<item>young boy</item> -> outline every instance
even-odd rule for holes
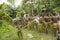
[[[19,40],[23,40],[22,31],[21,33],[22,24],[20,19],[18,22],[17,29],[18,27],[18,33],[17,31],[19,39]]]

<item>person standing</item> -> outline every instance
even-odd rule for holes
[[[55,36],[56,36],[58,28],[58,22],[59,18],[58,20],[59,17],[55,15],[56,16],[52,16],[53,26],[54,37]]]
[[[57,36],[57,40],[60,40],[60,19],[59,17],[58,23],[58,27]]]
[[[17,31],[19,39],[19,40],[23,40],[22,30],[21,32],[22,24],[20,19],[18,22],[17,29],[18,27],[18,33]]]

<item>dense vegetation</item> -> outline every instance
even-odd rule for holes
[[[31,32],[32,34],[34,34],[34,37],[36,35],[36,37],[38,37],[37,39],[40,40],[39,37],[41,38],[42,36],[40,37],[39,35],[41,35],[39,33],[44,33],[46,35],[45,33],[48,33],[49,36],[50,34],[56,33],[56,30],[54,29],[54,27],[53,27],[54,25],[53,24],[54,23],[52,19],[53,19],[54,13],[56,13],[56,14],[60,14],[60,1],[59,0],[23,0],[21,5],[20,5],[17,8],[14,6],[14,4],[12,0],[9,0],[9,1],[14,7],[11,6],[12,6],[4,3],[3,4],[0,4],[0,38],[1,40],[18,40],[18,36],[17,36],[17,29],[16,26],[17,26],[17,23],[20,18],[22,20],[22,25],[23,27],[22,27],[22,31],[25,37],[25,38],[23,37],[25,40],[28,40],[28,38],[26,38],[26,35],[27,33],[26,32],[31,33],[28,31],[33,30],[33,32]],[[35,17],[37,16],[37,17],[41,17],[42,16],[42,18],[40,18],[40,20],[39,20],[41,22],[41,24],[36,23],[34,20]],[[28,20],[26,20],[24,19],[24,15],[27,14],[28,16],[27,17]],[[43,16],[49,15],[47,17],[50,17],[45,20],[45,18]],[[31,40],[35,40],[35,38],[32,38]],[[34,33],[36,33],[37,32],[38,35],[35,34]],[[49,22],[46,22],[46,20]],[[25,30],[24,28],[26,28]],[[25,32],[26,34],[24,34]],[[43,23],[42,23],[43,20]],[[50,15],[52,15],[50,16]],[[29,30],[27,31],[27,30]],[[33,33],[33,32],[35,32]],[[13,34],[15,34],[13,35]],[[55,34],[55,35],[57,35]],[[53,37],[55,37],[53,36]],[[59,18],[59,17],[58,17]],[[56,27],[57,28],[57,27]],[[11,33],[11,34],[10,34]],[[16,33],[16,34],[15,33]],[[38,36],[39,36],[39,37]],[[42,40],[42,39],[41,40]]]

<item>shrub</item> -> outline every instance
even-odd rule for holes
[[[6,40],[4,39],[8,40],[8,37],[10,40],[10,36],[11,36],[13,40],[12,34],[12,32],[15,36],[16,35],[16,30],[17,32],[16,28],[15,28],[10,24],[5,21],[3,21],[2,24],[2,26],[0,26],[0,39],[3,40],[3,39]],[[14,34],[14,33],[15,33],[15,34]]]

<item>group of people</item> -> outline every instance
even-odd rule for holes
[[[38,16],[30,16],[29,14],[25,14],[23,18],[26,23],[26,28],[31,29],[32,28],[33,29],[34,28],[38,30],[39,32],[43,32],[41,30],[45,29],[46,31],[47,34],[48,32],[48,31],[50,28],[51,27],[53,31],[55,37],[56,35],[56,33],[59,32],[60,34],[60,19],[58,14],[56,13],[50,14],[52,13],[45,13],[47,14],[43,13]],[[21,29],[22,27],[22,22],[21,24],[22,21],[20,19],[17,26],[18,30],[18,35],[20,39],[20,36],[19,35],[23,36],[22,35]],[[35,22],[35,24],[33,23],[31,22]],[[31,26],[31,24],[32,24],[32,25]],[[46,26],[46,24],[47,24],[47,25]],[[37,25],[38,25],[38,26],[37,27]],[[41,27],[42,27],[42,28],[41,29]],[[22,36],[22,38],[23,38],[23,37]]]
[[[29,16],[29,14],[25,14],[24,16],[24,20],[28,25],[29,22],[32,23],[30,22],[35,21],[37,24],[42,24],[43,29],[44,28],[49,28],[50,29],[49,25],[50,26],[52,26],[53,31],[55,35],[56,35],[56,34],[59,29],[59,20],[60,22],[59,14],[57,13],[42,13],[38,16]],[[36,25],[33,27],[37,28]],[[47,25],[46,26],[46,24],[47,24]],[[40,26],[41,26],[42,25],[40,25]],[[26,27],[27,27],[27,26],[26,25]],[[40,29],[41,29],[41,28],[40,27]],[[47,30],[48,30],[49,29],[47,29]],[[47,34],[47,31],[46,32]]]

